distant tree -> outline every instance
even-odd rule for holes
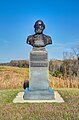
[[[75,56],[76,56],[77,60],[79,60],[79,44],[72,48],[73,51]]]
[[[51,74],[52,75],[56,77],[60,77],[62,74],[62,72],[60,70],[61,65],[61,61],[55,60],[50,60],[49,63],[49,70]],[[59,63],[60,63],[60,64],[59,65]]]
[[[77,60],[77,65],[76,63],[77,69],[77,75],[79,79],[79,44],[72,48],[73,51],[75,56],[76,56]]]
[[[27,68],[29,67],[29,61],[23,60],[11,60],[10,62],[10,66],[22,67]]]

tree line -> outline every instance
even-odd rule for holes
[[[79,45],[78,45],[74,48],[72,48],[72,50],[73,52],[68,53],[70,52],[63,52],[63,60],[50,60],[49,63],[49,71],[51,75],[57,77],[65,79],[67,78],[70,79],[76,78],[79,79]],[[29,61],[27,60],[12,60],[8,63],[4,63],[0,64],[1,65],[15,66],[18,67],[29,68]]]
[[[63,52],[63,60],[62,61],[54,60],[50,60],[49,65],[49,70],[52,76],[53,76],[65,79],[70,79],[70,80],[75,78],[75,79],[79,80],[79,45],[78,45],[74,48],[72,48],[72,52]]]
[[[10,66],[19,67],[28,68],[29,66],[29,61],[27,60],[12,60],[8,63],[0,63],[0,65]]]
[[[79,58],[77,59],[76,60],[70,52],[69,56],[67,52],[66,52],[64,53],[63,54],[63,58],[65,59],[61,60],[50,60],[49,63],[49,71],[51,75],[57,77],[62,78],[66,78],[64,79],[69,78],[70,78],[70,79],[74,77],[76,78],[79,77]],[[4,63],[0,64],[0,65],[15,66],[16,67],[29,68],[29,61],[27,60],[12,60],[8,63]]]

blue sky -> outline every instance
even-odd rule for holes
[[[32,47],[30,45],[26,44],[26,39],[28,35],[33,34],[34,34],[34,28],[33,28],[35,21],[39,19],[43,20],[46,26],[45,31],[44,29],[44,34],[46,34],[52,37],[53,44],[51,45],[49,45],[45,48],[48,50],[49,58],[50,59],[63,59],[63,52],[66,51],[70,52],[72,47],[77,46],[75,45],[79,44],[79,1],[77,0],[0,0],[0,62],[8,62],[11,60],[25,60],[29,59],[29,53],[32,49]]]

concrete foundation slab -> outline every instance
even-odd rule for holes
[[[19,92],[16,97],[13,101],[13,103],[51,103],[55,102],[60,103],[64,102],[64,101],[60,94],[56,91],[54,91],[54,98],[56,99],[52,100],[24,100],[23,98],[24,92]]]

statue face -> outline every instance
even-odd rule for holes
[[[37,22],[37,23],[35,27],[35,33],[41,34],[42,33],[44,28],[42,22],[41,21]]]

